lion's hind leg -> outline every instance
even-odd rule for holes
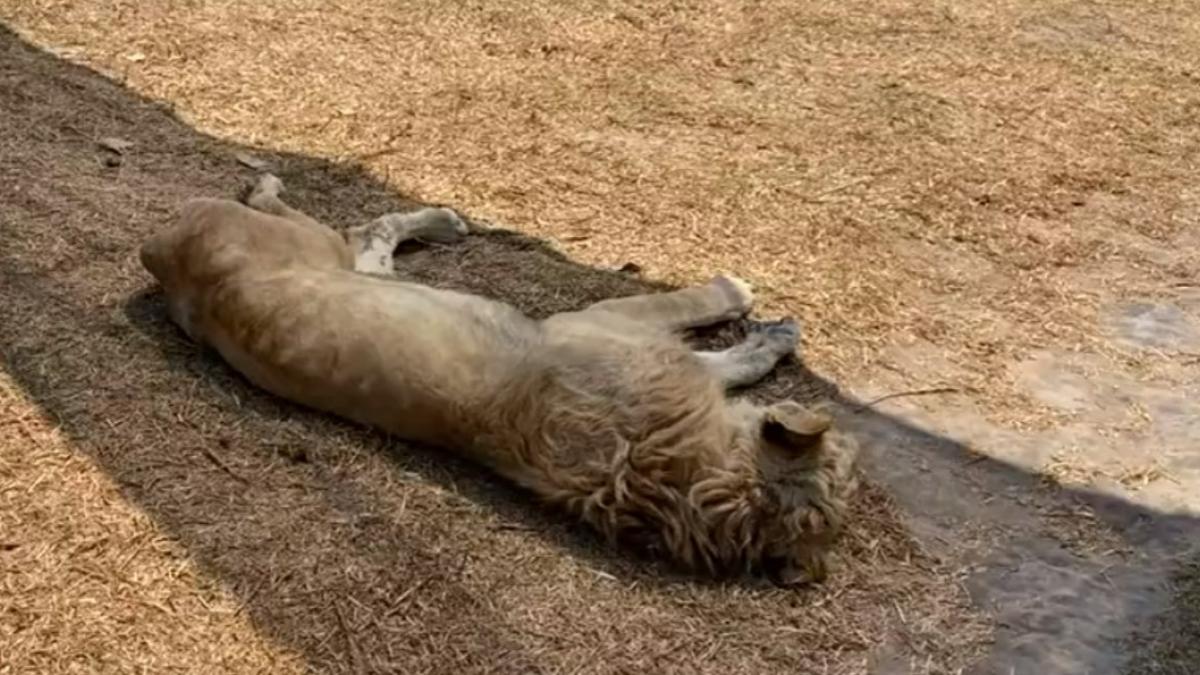
[[[406,213],[389,213],[361,226],[350,228],[345,235],[355,257],[355,271],[373,274],[391,274],[394,270],[393,254],[400,243],[414,239],[439,243],[455,243],[468,234],[469,228],[465,221],[450,209],[428,207]]]
[[[267,172],[261,176],[258,182],[245,200],[246,205],[258,211],[285,218],[296,223],[321,230],[328,229],[325,225],[304,213],[291,207],[281,200],[279,195],[285,191],[283,183],[278,177]]]
[[[695,354],[701,358],[727,389],[752,385],[766,376],[782,358],[795,352],[800,336],[799,326],[792,318],[777,321],[756,323],[753,331],[744,342],[722,351],[699,351]]]
[[[596,303],[586,308],[584,312],[606,312],[613,313],[675,331],[705,326],[742,317],[750,311],[753,303],[753,293],[746,282],[731,276],[718,276],[705,285],[669,292],[610,299]]]

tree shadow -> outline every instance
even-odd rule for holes
[[[258,627],[300,653],[316,669],[349,670],[367,654],[401,654],[372,664],[404,663],[411,668],[541,671],[538,659],[522,648],[494,598],[467,578],[474,568],[526,564],[525,549],[545,544],[607,576],[660,591],[699,583],[659,565],[611,552],[588,531],[530,505],[527,497],[473,466],[433,450],[414,448],[262,394],[167,322],[162,301],[135,260],[137,247],[186,197],[230,195],[241,153],[263,157],[289,186],[292,204],[340,228],[417,203],[376,181],[364,168],[218,141],[188,127],[156,104],[88,70],[31,47],[0,26],[0,128],[12,153],[0,163],[0,179],[16,187],[0,195],[0,348],[7,372],[125,492],[241,598]],[[1154,512],[1122,499],[1076,488],[1046,489],[1040,477],[857,403],[797,360],[786,364],[747,396],[836,401],[865,440],[867,472],[897,495],[919,539],[976,571],[968,580],[975,599],[999,618],[997,643],[982,672],[1117,672],[1131,627],[1160,612],[1170,600],[1162,581],[1200,532],[1196,518]],[[406,251],[401,273],[413,279],[503,299],[538,317],[605,298],[666,288],[631,275],[575,263],[542,241],[499,230],[454,246]],[[452,634],[433,655],[404,651],[415,637],[404,628],[344,620],[338,609],[347,597],[388,617],[416,602],[423,632]],[[134,138],[138,149],[120,158],[94,144],[100,134]],[[706,345],[729,344],[745,327],[735,324],[695,336]],[[1071,542],[1107,538],[1130,553],[1103,554]],[[1082,503],[1088,516],[1061,517]],[[986,543],[963,553],[963,540]],[[354,632],[358,643],[329,637]]]

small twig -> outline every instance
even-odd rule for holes
[[[832,196],[871,181],[877,177],[874,175],[868,175],[810,194],[805,194],[798,191],[789,186],[779,186],[779,189],[799,198],[802,202],[813,204],[821,204],[826,203],[826,197]]]
[[[239,604],[233,616],[236,617],[245,611],[249,605],[251,605],[259,593],[267,584],[268,579],[263,579],[254,586],[251,590],[242,600]]]
[[[980,453],[963,462],[963,466],[972,466],[976,464],[984,461],[990,459],[990,456]]]
[[[938,394],[949,393],[963,393],[962,389],[955,387],[940,387],[933,388],[896,392],[882,396],[862,404],[852,411],[858,413],[870,408],[881,402],[892,399],[906,397]]]
[[[495,524],[489,527],[490,530],[495,531],[536,531],[535,528],[526,525],[503,523]]]
[[[875,176],[865,176],[858,179],[854,180],[818,192],[811,198],[814,200],[819,200],[825,197],[842,192],[857,186],[871,181]]]
[[[398,154],[405,151],[405,148],[400,146],[391,146],[359,155],[352,155],[353,160],[359,163],[365,163],[368,161],[395,154]]]
[[[392,605],[384,614],[382,618],[386,620],[401,610],[405,606],[405,602],[416,592],[422,588],[429,580],[427,577],[418,581],[400,594],[392,604]]]
[[[907,628],[907,622],[905,614],[897,601],[893,599],[894,608],[902,625],[903,624]]]
[[[244,484],[250,484],[250,481],[245,478],[234,471],[227,465],[211,450],[205,446],[201,446],[200,448],[205,457],[222,470],[236,480]]]
[[[335,602],[334,607],[340,626],[345,635],[354,671],[358,673],[363,673],[367,672],[362,661],[362,655],[350,629],[341,608],[341,602]]]
[[[1176,351],[1173,355],[1180,358],[1183,361],[1184,365],[1192,365],[1200,363],[1200,353],[1184,351]]]

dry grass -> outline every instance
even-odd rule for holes
[[[812,358],[822,371],[847,376],[865,373],[882,346],[916,336],[941,346],[1002,420],[1031,423],[1040,413],[1010,385],[1007,364],[1045,343],[1103,350],[1095,330],[1098,307],[1115,296],[1153,294],[1165,284],[1187,279],[1198,260],[1193,250],[1166,264],[1152,255],[1196,218],[1195,155],[1200,20],[1187,4],[1169,0],[1109,2],[842,2],[825,5],[787,2],[647,4],[613,1],[574,6],[550,2],[408,5],[372,0],[344,7],[321,0],[287,2],[103,3],[24,0],[0,11],[26,32],[172,106],[204,131],[308,154],[359,161],[404,193],[449,204],[563,243],[572,254],[592,263],[638,262],[654,277],[691,282],[718,269],[734,269],[759,284],[770,307],[807,318]]]
[[[1077,450],[1067,453],[1056,454],[1039,470],[1044,483],[1051,486],[1074,485],[1091,485],[1098,479],[1106,475],[1103,469],[1088,462]]]
[[[915,339],[934,345],[963,375],[950,385],[972,392],[1000,420],[1025,427],[1056,421],[1011,387],[1008,364],[1043,345],[1102,352],[1119,368],[1168,374],[1179,354],[1131,355],[1097,341],[1102,304],[1188,281],[1200,260],[1190,242],[1198,217],[1200,11],[1184,2],[874,2],[490,3],[176,2],[17,0],[0,5],[0,22],[171,107],[194,128],[221,138],[360,165],[389,188],[554,240],[575,259],[605,267],[636,261],[651,277],[685,283],[726,268],[755,281],[770,311],[804,318],[808,358],[817,370],[851,381],[876,367],[882,347]],[[920,672],[951,672],[971,659],[985,638],[951,572],[923,559],[877,491],[864,500],[857,537],[846,545],[850,568],[823,591],[801,594],[684,583],[600,552],[561,523],[534,518],[520,501],[472,473],[389,445],[258,396],[165,330],[153,300],[126,301],[146,280],[128,252],[187,195],[229,193],[236,148],[195,135],[128,95],[8,45],[0,67],[0,280],[0,338],[11,370],[84,452],[155,520],[140,532],[166,532],[197,562],[203,576],[174,586],[180,617],[205,617],[194,633],[121,617],[144,593],[104,605],[118,584],[75,585],[42,567],[43,604],[73,600],[119,608],[91,616],[93,637],[79,637],[70,612],[40,614],[45,635],[58,630],[67,654],[165,653],[173,666],[202,668],[227,651],[234,671],[290,660],[248,636],[245,625],[188,609],[187,602],[229,603],[208,579],[221,579],[259,631],[320,669],[623,671],[861,672],[874,647],[897,652]],[[528,309],[544,311],[637,284],[561,263],[514,238],[424,254],[445,281],[508,295]],[[341,226],[389,206],[364,176],[292,157],[287,167],[303,205]],[[121,167],[105,167],[94,144],[107,136],[135,141]],[[21,642],[16,669],[50,670],[56,657],[33,642]],[[11,505],[21,522],[36,523],[60,511],[38,512],[20,498]],[[794,370],[764,391],[815,390]],[[134,518],[116,502],[88,509],[89,518]],[[20,441],[0,449],[35,465],[37,446]],[[119,558],[132,535],[111,537],[95,554]],[[91,539],[83,520],[58,536],[76,546]],[[74,463],[61,472],[83,481],[93,467]],[[21,537],[57,536],[29,525]]]
[[[1200,661],[1200,561],[1193,560],[1182,564],[1171,580],[1174,593],[1173,611],[1157,620],[1142,634],[1141,639],[1130,644],[1130,651],[1134,655],[1126,671],[1130,675],[1190,675]]]
[[[170,672],[187,663],[208,664],[206,672],[246,673],[250,672],[303,673],[303,660],[256,633],[239,599],[198,570],[185,548],[122,497],[120,489],[100,468],[72,448],[70,440],[25,397],[11,379],[0,372],[0,579],[0,673],[101,672]]]
[[[1169,472],[1158,458],[1130,465],[1113,466],[1110,464],[1100,465],[1090,461],[1076,448],[1070,451],[1056,454],[1039,471],[1044,483],[1055,486],[1091,486],[1102,480],[1108,480],[1120,485],[1130,491],[1137,491],[1158,480],[1174,480]]]
[[[0,89],[2,211],[0,335],[5,369],[83,457],[71,465],[78,485],[51,494],[92,505],[101,488],[83,478],[93,463],[144,513],[143,526],[171,537],[137,559],[148,578],[170,577],[181,563],[163,551],[184,551],[200,575],[177,578],[176,600],[157,600],[170,590],[122,586],[119,572],[144,539],[114,528],[106,540],[93,535],[117,513],[100,505],[71,520],[66,508],[45,509],[16,491],[6,506],[23,527],[14,532],[16,552],[46,550],[51,562],[21,570],[28,580],[0,598],[0,607],[30,607],[39,632],[27,633],[25,618],[0,618],[0,632],[24,638],[5,642],[5,665],[17,672],[66,672],[61,653],[96,670],[203,671],[218,662],[233,670],[284,670],[290,663],[330,672],[793,672],[858,673],[874,659],[913,663],[926,672],[953,672],[980,656],[990,629],[971,608],[953,567],[921,552],[884,492],[869,485],[858,505],[836,578],[826,587],[795,593],[743,583],[709,584],[609,551],[588,534],[530,507],[527,500],[469,467],[291,407],[253,389],[172,329],[133,252],[189,194],[233,194],[249,171],[234,159],[246,148],[207,139],[121,89],[1,37],[0,79],[17,85]],[[471,238],[463,245],[405,253],[406,275],[506,298],[537,315],[651,287],[634,276],[579,265],[528,237],[500,232]],[[297,204],[342,226],[403,203],[353,168],[260,152],[289,180]],[[757,393],[812,399],[833,389],[793,362]],[[87,585],[57,574],[52,559],[92,543],[105,573]],[[47,470],[36,445],[19,438],[3,447],[27,473]],[[198,627],[155,622],[135,611],[147,602],[164,605],[181,622],[197,616]],[[115,167],[106,137],[132,141]],[[742,328],[735,324],[699,339],[727,342]],[[95,608],[91,615],[58,610],[74,603]],[[261,637],[247,636],[247,618]],[[202,639],[203,648],[175,648]]]

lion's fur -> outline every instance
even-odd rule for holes
[[[687,295],[661,295],[614,301],[535,322],[506,303],[355,272],[355,251],[336,233],[299,214],[275,216],[231,201],[204,199],[187,203],[177,224],[151,237],[140,251],[143,264],[164,286],[172,319],[197,341],[208,344],[256,385],[290,400],[383,429],[401,438],[464,452],[549,502],[583,519],[613,541],[647,544],[691,568],[718,574],[775,566],[789,580],[823,576],[826,549],[841,525],[847,495],[853,487],[854,442],[820,414],[787,402],[765,408],[727,399],[721,382],[663,321],[647,320],[672,311],[729,318],[749,309],[749,296],[727,282]]]

